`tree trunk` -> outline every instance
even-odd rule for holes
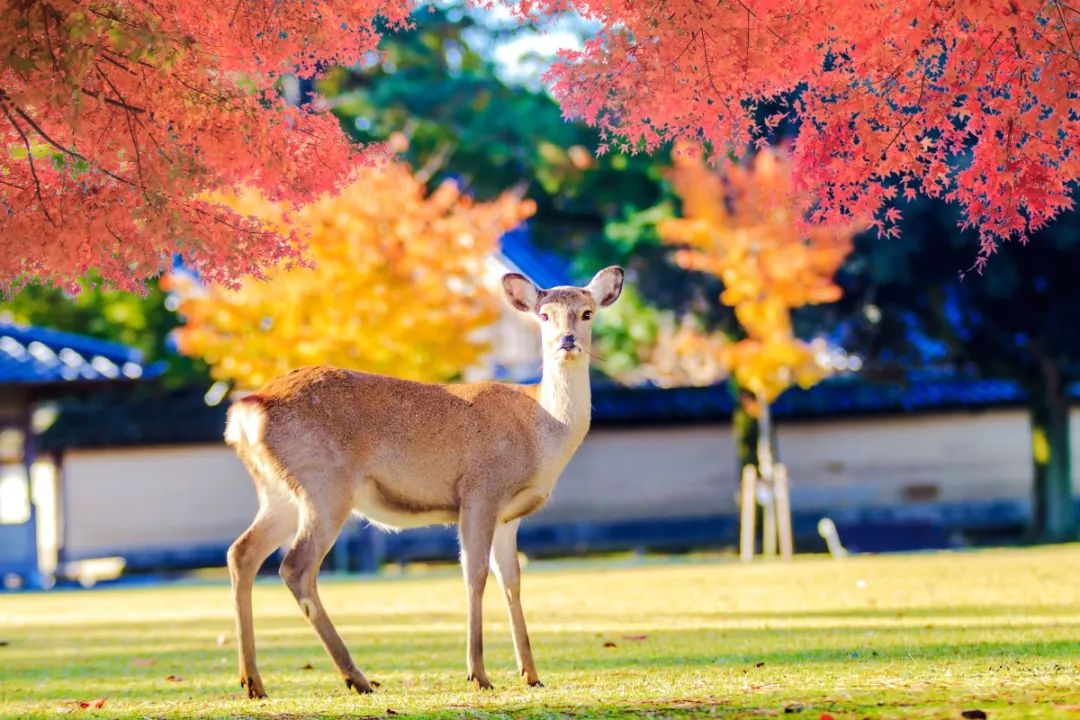
[[[1067,387],[1060,368],[1052,361],[1044,359],[1041,363],[1041,373],[1029,390],[1029,404],[1031,424],[1032,454],[1034,468],[1033,505],[1031,535],[1034,540],[1041,542],[1062,542],[1076,539],[1077,525],[1075,502],[1072,488],[1069,425],[1069,401]]]
[[[757,467],[758,460],[757,456],[758,422],[746,408],[737,395],[733,416],[733,432],[736,449],[736,477],[740,477],[744,467],[749,464]]]
[[[751,394],[736,387],[734,378],[730,378],[728,382],[732,385],[735,402],[732,421],[737,463],[736,474],[740,477],[744,467],[749,464],[759,468],[758,444],[759,440],[759,421],[750,412],[747,408],[752,405],[756,405],[758,400]],[[769,434],[773,462],[779,462],[777,438],[775,423],[770,423]]]

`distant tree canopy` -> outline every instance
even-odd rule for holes
[[[537,212],[529,221],[532,243],[569,258],[575,275],[588,278],[599,267],[619,263],[628,269],[641,302],[622,306],[618,328],[605,316],[596,329],[612,359],[611,372],[626,378],[654,351],[656,339],[631,341],[628,328],[639,323],[636,333],[650,335],[654,318],[647,305],[672,310],[678,315],[694,314],[708,333],[731,318],[713,302],[721,285],[707,273],[689,272],[677,266],[656,232],[656,222],[673,214],[672,197],[663,176],[670,159],[666,153],[628,155],[614,152],[596,159],[590,151],[601,140],[596,130],[565,120],[557,103],[548,94],[502,80],[489,49],[506,35],[500,27],[484,23],[459,9],[423,11],[415,16],[415,27],[385,37],[383,61],[361,68],[337,68],[316,84],[348,131],[360,142],[392,142],[399,133],[408,141],[403,156],[417,171],[417,177],[432,186],[449,176],[480,199],[493,197],[508,187],[521,185],[525,195],[536,202]],[[633,317],[627,314],[632,308],[641,311]]]
[[[596,159],[592,151],[600,140],[599,133],[580,123],[567,122],[556,102],[547,93],[502,80],[489,49],[507,33],[457,9],[418,12],[414,28],[389,35],[383,40],[384,60],[362,68],[336,68],[316,84],[346,128],[360,143],[387,142],[400,132],[409,144],[403,155],[417,171],[419,178],[433,184],[448,176],[459,181],[465,190],[483,200],[519,184],[538,207],[530,225],[534,243],[573,258],[575,272],[589,278],[596,268],[615,263],[625,264],[647,299],[664,307],[686,307],[699,295],[705,278],[694,278],[674,265],[656,236],[650,218],[639,216],[640,211],[658,206],[665,196],[661,181],[668,159],[666,151],[653,156],[612,153]]]
[[[981,275],[961,273],[970,263],[971,234],[956,230],[956,208],[923,200],[906,212],[901,240],[887,243],[861,237],[842,274],[847,298],[840,303],[850,324],[845,344],[866,354],[870,373],[937,365],[985,377],[1014,379],[1027,392],[1032,431],[1034,538],[1049,540],[1073,539],[1076,535],[1069,434],[1070,386],[1080,380],[1080,283],[1076,283],[1075,268],[1080,252],[1080,213],[1072,211],[1034,235],[1029,244],[1003,243]],[[833,316],[829,322],[844,320],[843,316]]]

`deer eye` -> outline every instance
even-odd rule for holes
[[[548,314],[546,313],[540,313],[538,317],[542,320],[540,321],[546,322],[550,319]]]
[[[583,321],[587,321],[591,319],[593,314],[591,310],[585,310],[582,314],[582,319]]]

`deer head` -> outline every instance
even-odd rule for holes
[[[623,287],[624,270],[614,265],[598,272],[586,287],[561,286],[545,290],[539,288],[521,274],[511,273],[504,275],[502,282],[508,300],[514,308],[535,318],[540,325],[544,362],[574,363],[584,361],[591,351],[592,319],[598,309],[612,305],[618,298]]]

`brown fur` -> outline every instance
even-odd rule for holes
[[[239,449],[259,455],[286,470],[283,478],[293,487],[297,468],[323,465],[326,470],[369,474],[390,498],[399,498],[395,504],[458,510],[462,496],[475,490],[474,484],[491,481],[486,468],[498,462],[504,471],[497,480],[503,485],[486,489],[497,494],[513,493],[537,471],[538,457],[535,433],[536,425],[556,425],[536,400],[537,388],[497,383],[438,385],[320,366],[298,370],[266,383],[250,402],[261,407],[265,417],[265,433],[257,447]],[[400,474],[403,485],[394,487],[377,479],[390,474]],[[455,442],[457,438],[472,437],[495,442]],[[505,472],[515,475],[508,486]]]
[[[371,686],[356,666],[320,603],[315,582],[319,566],[351,511],[355,511],[387,529],[458,522],[469,604],[467,669],[479,687],[491,687],[482,660],[481,601],[490,562],[506,594],[519,670],[529,684],[539,684],[520,604],[516,539],[517,521],[543,507],[562,469],[588,430],[590,405],[588,382],[589,313],[617,299],[622,283],[622,270],[606,269],[586,288],[557,288],[541,292],[517,274],[503,278],[510,303],[540,320],[545,354],[544,377],[541,386],[521,386],[489,382],[454,385],[423,383],[323,366],[300,369],[270,381],[230,409],[226,437],[250,471],[261,503],[254,523],[228,551],[236,610],[241,683],[252,698],[266,695],[255,662],[250,590],[255,572],[271,551],[296,533],[281,568],[282,575],[350,688],[369,693]]]

